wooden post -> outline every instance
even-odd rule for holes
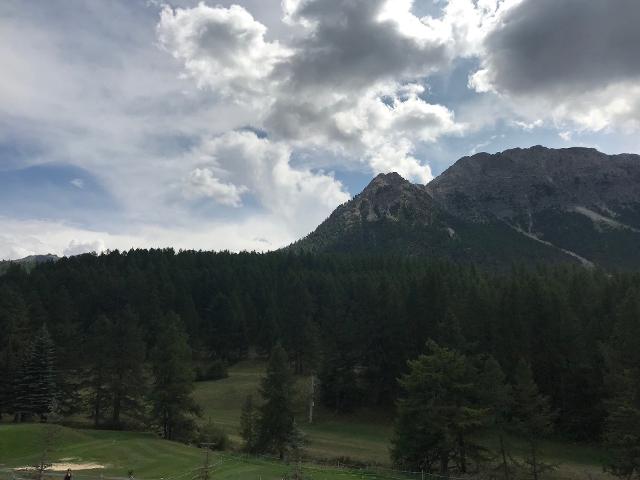
[[[309,410],[308,421],[310,424],[313,423],[313,412],[315,401],[315,376],[312,372],[311,376],[310,393],[309,406]]]

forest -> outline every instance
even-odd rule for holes
[[[572,265],[532,268],[516,266],[499,272],[446,262],[386,256],[307,255],[288,252],[231,254],[164,249],[86,254],[40,265],[28,272],[16,265],[0,277],[0,415],[8,421],[46,420],[49,415],[84,416],[101,428],[152,428],[167,438],[183,439],[198,409],[190,397],[193,379],[215,378],[223,367],[250,356],[266,357],[276,348],[281,364],[284,350],[291,373],[316,373],[322,404],[342,413],[366,407],[397,407],[398,419],[395,460],[425,468],[427,460],[407,457],[412,439],[410,432],[403,437],[403,418],[414,418],[415,398],[428,394],[416,387],[436,370],[452,380],[453,402],[479,400],[464,412],[470,429],[475,428],[472,412],[486,419],[491,399],[481,402],[483,384],[467,395],[470,379],[492,370],[515,397],[527,398],[542,416],[541,434],[550,433],[571,440],[608,442],[619,447],[620,430],[639,424],[638,403],[640,387],[640,273],[611,273]],[[510,410],[505,421],[525,429],[524,417]]]

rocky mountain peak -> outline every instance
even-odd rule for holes
[[[347,214],[352,220],[375,221],[383,219],[397,221],[409,219],[420,222],[430,222],[433,205],[433,201],[429,195],[421,186],[413,184],[394,171],[390,173],[377,175],[363,191],[347,204]]]
[[[437,202],[453,213],[471,220],[489,220],[494,218],[512,220],[521,217],[528,217],[537,212],[548,209],[559,209],[570,210],[579,207],[602,212],[623,209],[640,201],[640,155],[607,155],[590,148],[551,149],[539,146],[525,149],[512,149],[496,154],[481,153],[461,159],[425,187]]]
[[[404,179],[401,175],[396,172],[392,172],[388,173],[381,173],[376,176],[367,186],[363,191],[363,193],[368,191],[375,190],[386,187],[397,187],[410,186],[412,185],[408,180]]]
[[[568,262],[615,268],[640,268],[640,156],[630,154],[608,155],[589,148],[553,149],[536,146],[524,149],[518,148],[494,154],[482,153],[462,158],[426,186],[413,184],[396,173],[380,174],[359,194],[338,208],[312,233],[290,247],[297,250],[323,252],[375,252],[408,255],[423,255],[497,266],[517,263]]]

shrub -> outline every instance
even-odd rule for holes
[[[224,430],[213,423],[210,420],[207,424],[199,427],[196,438],[198,445],[205,445],[212,450],[224,450],[228,448],[230,443],[228,436]]]

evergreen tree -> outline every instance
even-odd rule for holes
[[[493,428],[497,433],[499,441],[498,468],[504,479],[508,480],[514,477],[511,467],[505,441],[505,432],[507,428],[511,406],[513,401],[511,388],[500,365],[492,355],[485,355],[480,358],[477,380],[479,400],[489,411],[488,426]]]
[[[240,433],[244,443],[243,448],[245,452],[252,452],[256,449],[257,433],[256,410],[254,406],[252,396],[248,395],[246,398],[242,408],[240,420]]]
[[[608,370],[606,381],[610,396],[606,404],[607,410],[604,439],[609,455],[606,469],[615,475],[625,479],[640,478],[640,292],[635,289],[628,293],[625,299],[618,308],[614,330],[605,351]]]
[[[524,461],[523,467],[533,480],[537,480],[546,472],[555,468],[555,466],[547,464],[541,461],[539,453],[539,441],[552,432],[554,415],[551,411],[548,398],[540,393],[534,379],[530,366],[521,359],[516,368],[513,390],[512,428],[515,433],[521,435],[528,442],[528,453]]]
[[[608,413],[604,438],[605,444],[609,453],[606,469],[618,477],[626,479],[640,478],[640,379],[635,371],[627,370],[624,374],[620,374],[618,380],[619,388],[615,395],[608,403]]]
[[[56,347],[56,361],[58,397],[57,401],[58,407],[63,414],[70,415],[76,413],[82,403],[80,392],[81,385],[79,381],[81,370],[81,364],[76,360],[79,355],[77,341],[80,336],[77,307],[67,289],[63,286],[57,290],[47,323],[50,327],[50,333]],[[32,300],[31,316],[35,320],[38,311],[42,308],[38,298]],[[42,311],[39,316],[45,317]]]
[[[352,347],[341,340],[337,334],[336,338],[326,339],[322,366],[319,376],[321,387],[321,397],[324,404],[340,413],[349,412],[360,405],[363,397],[362,390],[359,384],[356,370],[357,362],[356,353]]]
[[[43,325],[37,332],[32,343],[31,349],[24,373],[26,392],[26,402],[24,409],[31,414],[39,416],[42,421],[46,421],[49,414],[56,400],[57,392],[55,362],[55,352],[53,342],[46,325]]]
[[[477,387],[474,383],[475,373],[467,358],[458,352],[442,347],[431,341],[427,344],[428,353],[408,362],[409,370],[399,381],[405,395],[399,400],[395,432],[392,442],[392,458],[397,465],[431,472],[437,464],[441,473],[447,475],[454,460],[462,473],[467,472],[469,457],[478,451],[478,447],[470,440],[470,436],[482,426],[487,416],[487,411],[480,406],[477,400]]]
[[[17,389],[21,376],[23,365],[29,346],[29,320],[27,308],[21,295],[12,288],[1,286],[0,291],[0,331],[2,338],[0,345],[0,419],[3,413],[17,414],[21,406],[17,402],[19,395]]]
[[[94,426],[98,427],[102,422],[105,416],[105,412],[109,407],[110,402],[108,384],[111,351],[111,344],[109,340],[113,338],[113,323],[105,316],[101,314],[91,326],[89,335],[85,344],[85,352],[84,357],[86,361],[83,385],[88,393],[89,416],[93,419]]]
[[[262,380],[260,392],[264,402],[259,409],[257,440],[257,450],[264,452],[272,452],[277,453],[280,459],[284,458],[286,452],[296,447],[295,442],[297,435],[294,419],[293,407],[294,387],[294,378],[289,365],[286,351],[278,344],[272,350],[267,368],[266,375]]]
[[[155,347],[151,354],[151,360],[154,380],[150,395],[154,419],[160,427],[163,437],[167,439],[183,439],[187,438],[195,426],[192,417],[199,414],[199,409],[192,396],[194,388],[194,372],[191,360],[191,352],[181,319],[176,314],[170,313],[163,319]]]
[[[138,317],[130,308],[126,308],[123,313],[117,316],[112,328],[110,337],[105,341],[109,342],[107,388],[111,396],[111,422],[113,427],[120,428],[122,412],[127,413],[130,417],[140,416],[143,408],[142,404],[146,390],[146,381],[144,373],[144,366],[146,345],[140,328],[138,324]]]

